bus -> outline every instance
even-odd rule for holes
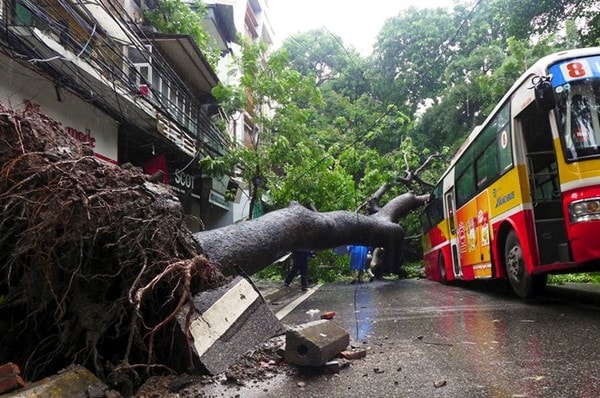
[[[513,290],[521,299],[533,298],[545,288],[548,274],[584,272],[600,270],[600,48],[584,48],[555,53],[539,60],[518,79],[486,119],[471,132],[432,191],[430,199],[420,215],[425,271],[427,278],[444,283],[457,280],[492,279],[508,279]]]

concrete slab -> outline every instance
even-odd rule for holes
[[[279,334],[283,334],[286,330],[268,306],[254,286],[242,277],[237,277],[230,283],[214,290],[200,293],[194,297],[194,313],[192,314],[190,328],[192,349],[195,356],[194,362],[205,368],[210,374],[219,374],[238,361],[241,356],[259,344]],[[178,318],[181,327],[185,328],[185,319],[186,313],[182,313]]]
[[[105,397],[109,396],[116,397],[120,395],[110,389],[99,379],[84,367],[74,366],[64,371],[33,383],[26,384],[23,388],[8,394],[3,394],[1,398],[36,398],[40,397],[49,398],[65,398],[63,397],[76,398]]]

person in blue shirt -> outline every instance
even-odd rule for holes
[[[362,279],[367,265],[367,259],[368,247],[364,246],[354,245],[349,245],[348,248],[350,255],[350,267],[352,275],[352,279],[351,283],[362,283]]]

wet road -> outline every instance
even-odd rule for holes
[[[223,392],[221,396],[260,397],[550,397],[596,397],[600,395],[600,296],[592,294],[590,299],[576,299],[560,290],[551,289],[547,296],[534,303],[525,303],[510,294],[497,293],[483,285],[472,288],[448,286],[425,280],[394,280],[355,285],[338,284],[323,286],[282,319],[285,324],[295,325],[319,318],[319,314],[326,311],[337,311],[334,321],[349,331],[351,344],[368,349],[366,358],[354,361],[337,375],[293,376],[280,375],[266,382]]]

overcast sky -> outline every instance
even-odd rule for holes
[[[370,54],[375,39],[386,19],[397,15],[403,9],[413,6],[425,8],[446,7],[454,5],[454,0],[300,0],[269,0],[269,17],[276,36],[276,43],[279,43],[289,36],[312,29],[324,27],[331,32],[340,36],[346,46],[352,45],[364,55]]]

